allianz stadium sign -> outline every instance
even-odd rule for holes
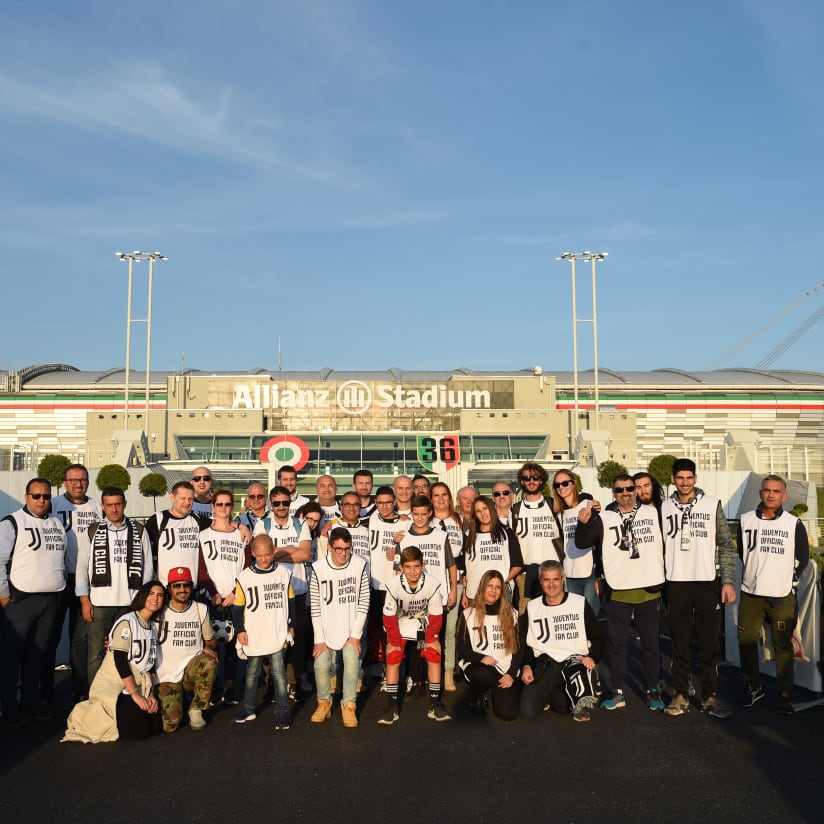
[[[347,415],[361,415],[372,409],[489,409],[491,405],[491,392],[484,389],[450,388],[445,384],[406,386],[384,383],[369,383],[357,380],[350,380],[331,387],[327,385],[319,388],[311,385],[304,388],[292,383],[288,388],[275,383],[244,382],[234,384],[232,395],[232,409],[334,409]]]

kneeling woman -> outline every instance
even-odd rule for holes
[[[103,662],[91,686],[88,700],[76,705],[68,718],[67,730],[62,740],[95,743],[123,739],[141,739],[161,730],[161,721],[159,707],[153,692],[152,672],[156,663],[157,640],[157,619],[164,604],[165,590],[159,580],[145,583],[137,592],[128,611],[116,621],[109,636],[109,647]]]
[[[515,720],[519,714],[521,685],[518,676],[523,655],[519,642],[517,613],[503,596],[504,578],[498,570],[490,570],[483,575],[472,603],[462,614],[457,633],[457,650],[459,666],[470,685],[472,711],[478,715],[483,714],[484,694],[491,689],[493,712],[503,720]]]

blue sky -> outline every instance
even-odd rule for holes
[[[163,370],[276,368],[279,334],[284,369],[519,369],[541,363],[546,373],[571,369],[570,264],[554,260],[563,251],[607,251],[610,257],[597,269],[600,365],[617,370],[707,367],[789,306],[793,307],[721,366],[755,366],[824,303],[824,289],[801,301],[824,277],[818,245],[822,232],[823,63],[824,6],[817,2],[753,0],[596,0],[501,3],[362,0],[124,3],[19,0],[0,4],[0,238],[4,315],[0,333],[0,368],[55,360],[92,370],[124,365],[127,269],[114,252],[159,249],[170,259],[155,266],[152,367]],[[819,370],[824,324],[819,324],[775,362],[774,367]],[[589,268],[579,265],[579,316],[591,317]],[[145,263],[135,273],[135,317],[145,317]],[[134,327],[132,369],[143,369],[144,331]],[[592,365],[590,328],[580,328],[580,366]]]

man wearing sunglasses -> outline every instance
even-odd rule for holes
[[[628,644],[634,622],[641,644],[647,705],[650,710],[659,711],[665,709],[659,688],[661,667],[659,635],[661,594],[664,583],[664,544],[658,512],[654,506],[638,502],[635,483],[630,475],[620,474],[613,481],[613,501],[600,514],[590,501],[579,511],[574,540],[577,547],[595,547],[610,594],[604,606],[610,638],[608,644],[612,691],[600,702],[603,709],[614,710],[626,707],[623,689],[627,670]]]
[[[718,673],[717,669],[720,652],[720,624],[724,606],[735,602],[736,557],[728,525],[719,499],[705,494],[697,485],[696,465],[691,459],[681,458],[673,463],[672,478],[676,490],[663,504],[661,509],[665,539],[666,586],[672,644],[672,672],[674,696],[664,712],[670,716],[684,715],[689,709],[690,662],[693,626],[698,645],[702,711],[717,718],[728,718],[731,712],[717,699]]]
[[[311,694],[312,688],[307,676],[307,666],[312,647],[311,640],[311,621],[308,604],[309,574],[307,564],[312,561],[312,537],[309,525],[290,515],[291,497],[287,487],[277,485],[270,492],[271,517],[267,516],[256,524],[253,535],[270,535],[275,548],[274,561],[288,569],[291,574],[291,584],[294,594],[294,643],[287,655],[287,663],[292,663],[296,681],[301,692]]]
[[[513,501],[512,491],[508,483],[502,482],[496,482],[493,486],[492,493],[492,497],[496,512],[501,522],[512,528],[511,512]]]
[[[541,596],[538,578],[538,568],[543,561],[552,560],[561,561],[551,541],[559,534],[553,513],[551,501],[543,496],[543,490],[548,481],[548,473],[539,463],[530,461],[525,463],[518,472],[518,482],[522,491],[522,498],[514,504],[511,511],[512,527],[519,540],[525,566],[524,587],[523,594],[527,599]]]
[[[192,509],[192,514],[197,517],[203,517],[211,519],[213,510],[212,505],[212,497],[213,477],[209,469],[203,466],[199,466],[193,471],[191,477],[191,481],[194,492],[194,497]]]
[[[42,663],[57,615],[58,595],[66,587],[65,562],[67,547],[67,535],[61,519],[50,515],[51,485],[46,478],[34,478],[27,483],[24,506],[0,521],[0,606],[3,610],[3,629],[0,635],[0,709],[4,723],[9,726],[22,726],[29,719],[46,720],[52,717],[51,711],[42,704],[40,677]],[[17,698],[18,681],[21,687],[19,705]]]
[[[235,519],[239,523],[246,526],[253,533],[258,522],[270,513],[265,487],[261,483],[253,482],[247,489],[246,501],[248,509]]]
[[[184,566],[169,570],[168,579],[169,602],[161,612],[156,670],[158,682],[157,691],[164,732],[175,732],[181,724],[184,708],[184,692],[194,693],[188,714],[190,728],[195,732],[207,727],[202,712],[208,708],[216,675],[218,658],[217,645],[207,606],[192,599],[194,583],[190,570]]]

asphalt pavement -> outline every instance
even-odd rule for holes
[[[732,717],[723,721],[702,714],[695,703],[686,715],[673,719],[646,709],[639,686],[629,680],[626,709],[597,712],[587,725],[547,712],[534,721],[500,722],[491,715],[479,720],[468,714],[466,686],[444,698],[455,719],[440,724],[426,718],[426,701],[405,704],[399,722],[390,728],[375,723],[384,706],[383,695],[374,691],[362,703],[359,729],[344,729],[338,711],[323,725],[309,723],[315,699],[294,706],[292,730],[276,732],[272,705],[264,705],[256,721],[242,726],[232,722],[236,707],[207,712],[208,728],[200,733],[186,728],[145,741],[89,745],[60,743],[70,690],[65,678],[58,684],[62,716],[18,730],[0,728],[0,819],[4,822],[183,822],[283,821],[288,822],[510,822],[528,820],[559,822],[795,822],[823,820],[821,778],[824,709],[815,708],[787,717],[774,713],[775,683],[765,678],[768,698],[749,710],[734,709]],[[742,685],[738,669],[722,667],[720,693],[733,707]],[[640,672],[640,662],[634,654],[629,675]],[[815,698],[800,689],[796,701]]]

